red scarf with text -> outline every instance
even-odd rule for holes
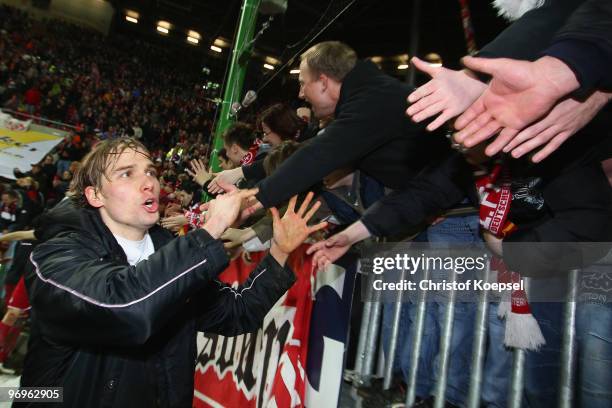
[[[503,238],[514,232],[518,228],[508,219],[512,202],[512,192],[510,188],[510,171],[501,164],[495,164],[491,172],[477,179],[476,184],[480,199],[480,223],[483,228],[499,238]],[[506,321],[504,342],[506,346],[523,349],[536,350],[546,343],[540,328],[531,311],[525,290],[515,290],[499,303],[498,316]],[[522,280],[519,273],[509,270],[503,260],[494,256],[491,262],[491,270],[497,271],[497,281],[501,283],[518,283]]]
[[[262,143],[262,140],[256,138],[252,145],[251,146],[248,151],[241,160],[240,164],[243,165],[247,165],[252,164],[257,154]]]

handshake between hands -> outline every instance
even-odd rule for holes
[[[309,235],[326,227],[328,222],[322,222],[309,227],[308,223],[320,206],[318,201],[311,205],[314,194],[310,191],[296,211],[297,196],[293,196],[290,200],[286,212],[281,216],[275,207],[270,208],[273,220],[273,240],[270,252],[281,265],[285,262],[289,254],[305,241]],[[262,207],[256,199],[257,189],[242,190],[230,185],[222,185],[223,189],[227,193],[219,195],[213,200],[202,205],[205,211],[203,228],[215,239],[220,239],[224,232],[238,221],[242,221],[252,214],[254,210]]]

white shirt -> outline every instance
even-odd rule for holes
[[[154,253],[154,246],[150,236],[147,232],[142,240],[138,241],[129,240],[113,234],[115,238],[124,251],[126,255],[129,264],[133,266],[139,262],[148,259],[149,256]]]

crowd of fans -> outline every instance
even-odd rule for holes
[[[516,159],[528,153],[527,147],[546,146],[541,154],[519,160],[492,156],[505,146],[499,141],[507,134],[519,138],[503,151],[509,152],[530,137],[489,113],[488,133],[469,121],[487,113],[483,97],[494,100],[503,70],[483,68],[494,80],[488,85],[476,73],[429,66],[418,59],[412,60],[432,81],[414,90],[383,74],[371,63],[358,60],[350,47],[334,41],[318,44],[302,55],[299,96],[311,104],[312,111],[273,104],[258,115],[257,121],[235,123],[223,133],[224,148],[217,153],[223,172],[213,175],[207,160],[214,108],[203,90],[195,85],[198,73],[176,64],[169,52],[132,39],[111,36],[110,38],[63,22],[31,20],[25,13],[4,6],[0,8],[0,103],[7,109],[71,125],[71,134],[29,172],[15,171],[16,182],[2,184],[2,240],[20,242],[9,246],[4,243],[5,301],[10,306],[0,328],[4,360],[13,345],[15,322],[25,314],[24,302],[14,293],[24,291],[22,276],[27,268],[22,261],[31,251],[26,239],[34,240],[45,210],[62,201],[85,154],[101,140],[128,136],[140,139],[149,149],[160,183],[160,225],[178,235],[200,228],[205,220],[203,201],[237,189],[259,187],[244,206],[239,223],[220,236],[228,252],[235,256],[244,249],[263,249],[270,246],[273,219],[263,208],[286,207],[289,197],[314,190],[324,204],[314,217],[331,221],[309,250],[321,272],[357,243],[372,236],[396,238],[415,237],[415,241],[477,244],[485,242],[501,261],[498,273],[511,268],[538,277],[533,267],[555,275],[559,266],[555,251],[551,257],[530,245],[527,255],[513,253],[511,242],[609,241],[612,216],[610,187],[600,164],[610,167],[609,138],[598,120],[608,118],[604,108],[611,95],[592,84],[590,90],[598,99],[564,99],[587,118],[569,134],[551,134],[511,155]],[[502,313],[499,299],[492,299],[487,323],[489,334],[482,399],[486,406],[506,406],[512,361],[511,347],[537,351],[544,343],[559,345],[560,305],[533,306],[533,317],[536,329],[524,336],[525,343],[513,343],[508,339],[509,325],[502,327],[498,314],[512,320],[513,309]],[[457,302],[450,345],[446,406],[464,406],[470,379],[469,359],[477,304]],[[437,302],[427,306],[416,406],[431,406],[439,374],[438,357],[443,315],[447,306]],[[547,407],[555,398],[557,389],[544,382],[539,359],[556,359],[550,351],[528,355],[525,398]],[[394,367],[398,378],[407,379],[415,304],[402,304],[399,331],[403,340],[397,347]],[[583,405],[604,406],[609,398],[591,394],[585,385],[594,375],[584,371],[578,380]],[[394,304],[385,305],[382,334],[387,355]],[[482,49],[481,56],[504,56],[511,47],[502,39]],[[586,305],[579,312],[578,331],[585,336],[595,312]],[[459,121],[462,131],[447,136],[436,130],[466,111]],[[488,218],[485,202],[504,215],[496,230]],[[535,59],[543,49],[533,44],[520,59]],[[498,196],[505,192],[515,201],[512,213]],[[482,142],[500,129],[503,133],[490,145]],[[438,116],[426,126],[430,134],[416,123]],[[550,36],[541,41],[549,43],[558,27],[549,28]],[[581,357],[593,351],[585,341]],[[479,62],[467,59],[467,64],[477,71]],[[512,183],[500,180],[512,173]],[[594,118],[593,127],[582,128]],[[598,316],[610,316],[609,308]]]
[[[125,135],[134,135],[149,146],[154,142],[156,148],[166,150],[178,142],[208,143],[215,106],[207,97],[205,90],[196,84],[201,81],[197,61],[175,51],[161,49],[143,41],[118,35],[108,36],[57,20],[35,20],[17,9],[0,6],[0,51],[3,57],[0,63],[0,104],[3,108],[26,113],[74,126],[82,137],[96,136],[103,138]]]

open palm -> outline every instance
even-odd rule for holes
[[[463,60],[467,68],[493,75],[488,87],[482,94],[456,121],[455,126],[459,131],[454,137],[456,142],[461,143],[468,147],[472,147],[494,135],[502,128],[521,130],[547,113],[564,92],[554,81],[550,80],[545,70],[536,62],[530,62],[507,59],[490,59],[466,57]]]
[[[308,236],[313,233],[326,227],[327,223],[324,222],[311,226],[306,225],[320,206],[320,202],[315,202],[309,209],[309,205],[314,195],[312,192],[309,192],[297,212],[295,212],[295,208],[298,196],[294,196],[290,199],[288,207],[282,218],[281,218],[277,209],[273,207],[270,210],[273,217],[273,238],[274,242],[282,252],[289,254],[305,241]]]

